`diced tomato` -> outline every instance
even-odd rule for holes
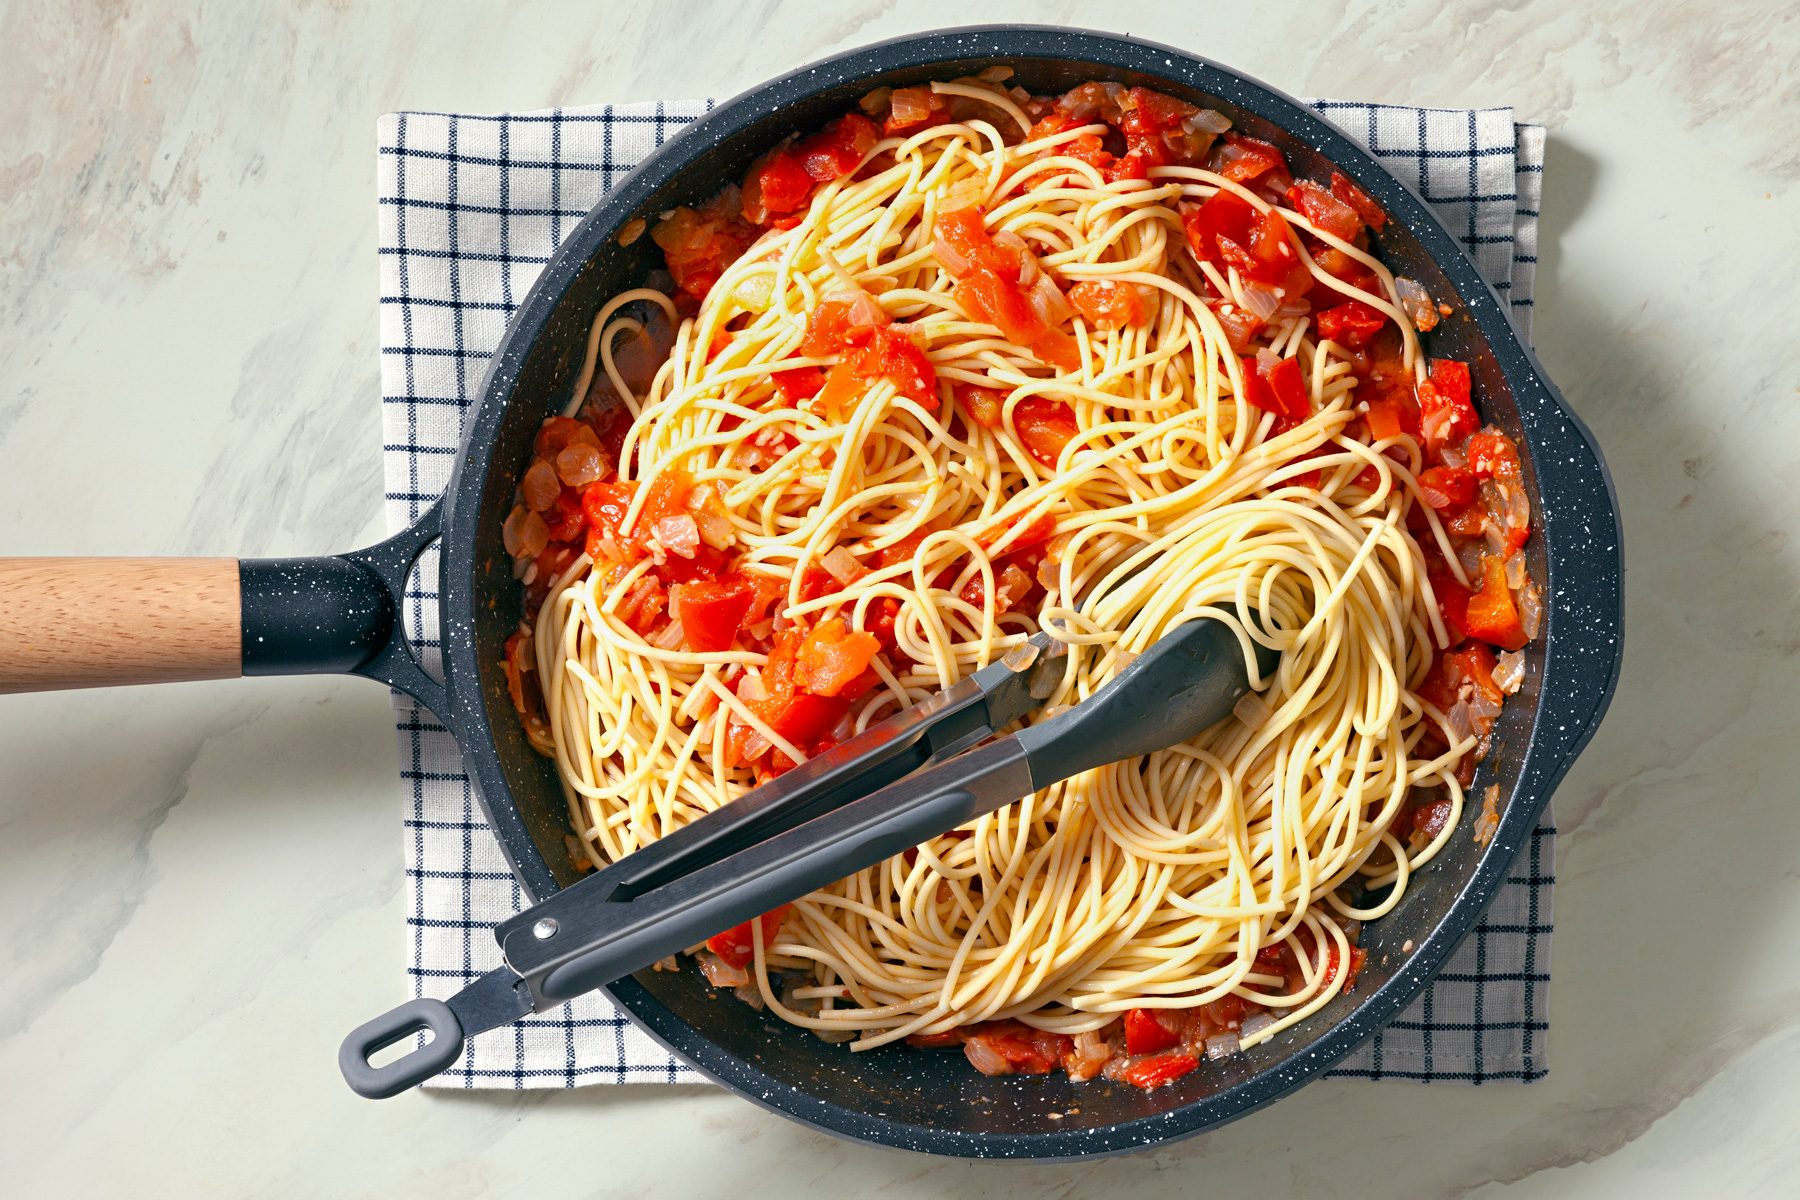
[[[1271,209],[1263,213],[1252,230],[1248,251],[1252,261],[1248,271],[1252,277],[1262,282],[1281,285],[1291,294],[1302,294],[1310,286],[1311,274],[1302,268],[1296,272],[1299,262],[1291,243],[1288,224],[1276,210]]]
[[[1288,174],[1286,161],[1280,150],[1272,144],[1241,134],[1226,133],[1220,155],[1222,163],[1219,173],[1229,180],[1242,183],[1272,171]]]
[[[755,225],[766,224],[771,218],[795,212],[808,203],[815,183],[803,161],[792,146],[784,144],[765,155],[752,165],[742,183],[741,202],[744,219]]]
[[[830,299],[822,301],[810,315],[799,349],[800,354],[807,357],[822,357],[866,344],[873,337],[875,329],[888,325],[891,320],[880,306],[864,297],[852,299]]]
[[[697,581],[679,584],[671,589],[672,613],[681,622],[686,648],[699,653],[715,653],[730,649],[753,600],[753,589],[744,579],[733,579],[724,581]]]
[[[1134,1008],[1127,1011],[1124,1020],[1127,1052],[1133,1056],[1151,1054],[1177,1045],[1180,1039],[1178,1033],[1162,1024],[1153,1010]]]
[[[994,389],[958,382],[953,385],[953,394],[956,400],[976,422],[990,429],[998,429],[1002,427],[1005,394]]]
[[[1255,335],[1264,327],[1264,322],[1253,313],[1234,304],[1220,303],[1213,310],[1225,332],[1228,343],[1234,352],[1241,355],[1253,348]]]
[[[1073,1045],[1073,1039],[1063,1035],[1035,1029],[1013,1019],[983,1023],[965,1039],[965,1049],[979,1042],[979,1048],[988,1051],[987,1060],[1004,1063],[1008,1070],[1000,1073],[1044,1074],[1056,1068]]]
[[[1028,131],[1024,140],[1028,142],[1035,141],[1062,133],[1079,126],[1081,122],[1065,113],[1054,111],[1034,123]]]
[[[679,208],[652,229],[652,238],[664,253],[665,263],[679,290],[696,300],[702,299],[726,268],[739,257],[755,238],[755,229],[743,220],[737,207],[737,192],[726,189],[700,209]]]
[[[1017,532],[1008,543],[1008,554],[1013,553],[1048,542],[1055,532],[1056,518],[1053,513],[1045,512],[1036,517]],[[1016,520],[997,524],[982,531],[976,538],[978,544],[985,548],[991,548],[1018,525]]]
[[[571,542],[580,537],[586,525],[580,492],[573,488],[564,487],[558,495],[550,511],[543,514],[549,529],[550,542]]]
[[[1019,402],[1013,410],[1014,425],[1028,453],[1045,466],[1054,467],[1066,445],[1079,434],[1079,427],[1073,411],[1065,404],[1041,395],[1033,395]]]
[[[1334,170],[1331,175],[1330,191],[1337,198],[1352,209],[1362,221],[1375,231],[1380,231],[1386,223],[1387,215],[1377,202],[1346,176]]]
[[[1044,363],[1073,371],[1080,366],[1079,351],[1073,338],[1065,331],[1053,327],[1036,311],[1024,289],[992,271],[976,267],[960,279],[953,290],[953,295],[961,307],[973,318],[993,325],[1010,341],[1029,350]]]
[[[755,947],[758,941],[766,952],[777,936],[781,926],[791,909],[791,904],[783,904],[777,908],[707,939],[706,947],[730,965],[741,969],[749,966],[754,961]]]
[[[1279,360],[1265,372],[1260,370],[1257,358],[1244,357],[1239,360],[1246,384],[1245,400],[1254,407],[1273,413],[1285,421],[1300,422],[1310,416],[1310,403],[1297,359],[1285,358]]]
[[[870,365],[878,374],[892,382],[900,394],[913,400],[928,411],[936,411],[938,404],[936,371],[922,350],[907,334],[896,328],[883,328],[877,330],[868,348],[873,359]]]
[[[984,214],[979,207],[966,206],[937,214],[933,228],[941,261],[948,250],[948,260],[942,264],[954,276],[962,278],[975,271],[989,271],[1010,285],[1019,282],[1024,261],[1018,248],[998,245],[986,229]]]
[[[1353,208],[1320,185],[1307,180],[1300,180],[1288,189],[1288,199],[1308,220],[1317,229],[1347,242],[1353,240],[1362,228],[1362,221]]]
[[[938,405],[935,369],[920,348],[901,330],[885,326],[869,330],[867,340],[846,350],[827,376],[823,387],[814,399],[818,408],[828,414],[835,414],[864,393],[876,378],[887,378],[898,391],[930,411],[935,411]]]
[[[1522,478],[1522,468],[1517,449],[1511,439],[1497,430],[1481,430],[1471,437],[1468,448],[1468,461],[1470,469],[1479,477],[1515,485]]]
[[[616,539],[622,538],[622,524],[637,488],[636,481],[603,481],[587,485],[582,494],[582,504],[591,532],[609,534]]]
[[[1453,644],[1461,641],[1468,636],[1467,609],[1472,592],[1457,580],[1446,565],[1433,558],[1428,567],[1427,576],[1438,605],[1439,611]]]
[[[1504,564],[1497,555],[1488,555],[1482,559],[1482,586],[1469,600],[1467,611],[1467,627],[1469,635],[1506,650],[1520,650],[1527,641],[1511,591],[1507,584]]]
[[[1325,273],[1353,288],[1374,295],[1380,295],[1380,280],[1372,270],[1355,257],[1333,246],[1326,245],[1314,251],[1314,259]]]
[[[824,372],[814,366],[775,372],[772,377],[773,385],[783,406],[789,408],[799,408],[802,402],[816,396],[823,387],[826,379]]]
[[[1419,474],[1418,480],[1425,503],[1433,509],[1439,511],[1470,504],[1477,494],[1477,479],[1468,469],[1438,466],[1426,468]]]
[[[1069,300],[1088,322],[1101,330],[1115,330],[1139,323],[1143,317],[1141,300],[1136,289],[1128,284],[1102,280],[1084,280],[1073,285],[1069,292]]]
[[[1218,263],[1222,257],[1220,239],[1240,247],[1248,244],[1258,219],[1257,209],[1233,192],[1221,190],[1199,205],[1184,204],[1181,209],[1184,231],[1195,256],[1202,261]]]
[[[691,476],[682,468],[674,467],[662,471],[648,484],[648,491],[632,530],[633,537],[640,541],[647,541],[657,523],[665,518],[687,515],[687,502],[693,488]]]
[[[1329,988],[1336,977],[1340,963],[1338,947],[1334,942],[1327,947],[1325,964],[1320,976],[1319,989]],[[1366,950],[1352,945],[1349,949],[1349,965],[1345,975],[1342,991],[1347,992],[1353,989],[1357,975],[1366,959]]]
[[[1418,806],[1413,810],[1411,823],[1413,835],[1426,842],[1435,840],[1448,825],[1453,809],[1453,802],[1446,797],[1438,797]]]
[[[1222,1029],[1235,1029],[1240,1025],[1245,1013],[1245,1001],[1233,992],[1206,1006],[1206,1015],[1213,1025]]]
[[[1433,360],[1429,379],[1417,385],[1416,394],[1420,412],[1420,424],[1428,452],[1434,459],[1444,446],[1457,444],[1475,432],[1480,420],[1470,398],[1470,377],[1467,365],[1450,360]]]
[[[1386,324],[1386,317],[1374,308],[1360,301],[1352,300],[1317,313],[1316,323],[1321,336],[1348,347],[1359,348]]]
[[[1152,1090],[1169,1084],[1191,1072],[1198,1067],[1198,1059],[1189,1054],[1178,1052],[1158,1055],[1132,1064],[1125,1069],[1122,1076],[1125,1081],[1145,1090]]]
[[[798,686],[818,696],[836,697],[867,671],[880,648],[879,640],[867,633],[851,631],[842,619],[833,617],[820,622],[809,632],[798,651],[795,666],[795,681]]]
[[[1416,409],[1403,397],[1390,394],[1370,400],[1366,417],[1372,437],[1377,440],[1384,440],[1405,434],[1418,435],[1418,415]]]
[[[853,174],[880,138],[879,131],[871,120],[859,113],[848,113],[838,118],[819,132],[799,142],[794,151],[808,175],[817,182],[827,182]]]

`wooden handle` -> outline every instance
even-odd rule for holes
[[[242,646],[239,562],[233,559],[75,558],[0,558],[0,693],[227,678],[241,675]]]

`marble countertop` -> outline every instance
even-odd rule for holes
[[[830,1141],[711,1089],[593,1088],[571,1093],[415,1095],[376,1105],[349,1096],[333,1068],[341,1033],[401,994],[400,796],[387,694],[359,680],[262,680],[0,699],[0,1171],[13,1195],[193,1196],[786,1195],[924,1196],[1536,1196],[1789,1195],[1800,1164],[1800,816],[1791,800],[1800,767],[1800,499],[1800,379],[1795,364],[1800,21],[1778,0],[1713,7],[1673,0],[1513,4],[1401,0],[1335,6],[1264,3],[1253,18],[1174,1],[1135,4],[1130,21],[1090,4],[782,0],[746,5],[449,4],[89,5],[13,0],[0,20],[0,554],[303,554],[348,549],[380,534],[373,122],[392,108],[484,110],[731,92],[827,51],[975,17],[1110,27],[1190,47],[1304,94],[1515,108],[1550,127],[1537,324],[1542,357],[1607,450],[1626,516],[1631,638],[1613,713],[1556,798],[1561,837],[1549,1078],[1527,1088],[1325,1082],[1211,1136],[1121,1160],[1052,1166],[944,1162]]]

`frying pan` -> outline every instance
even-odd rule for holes
[[[639,974],[605,990],[651,1036],[739,1095],[800,1122],[845,1137],[940,1154],[1054,1159],[1110,1153],[1193,1134],[1260,1108],[1318,1074],[1390,1020],[1474,926],[1557,785],[1598,724],[1612,695],[1622,652],[1622,555],[1616,500],[1599,450],[1510,322],[1506,309],[1429,207],[1341,133],[1298,102],[1242,74],[1175,49],[1129,38],[1053,27],[995,26],[908,36],[836,56],[749,90],[680,133],[612,191],[563,243],[514,315],[491,362],[448,493],[409,529],[372,548],[332,557],[274,560],[0,560],[0,689],[17,690],[262,674],[348,671],[413,695],[453,733],[495,832],[524,890],[537,901],[572,881],[564,801],[551,764],[531,750],[512,712],[499,666],[521,602],[500,534],[539,422],[568,401],[592,313],[655,266],[650,238],[621,248],[615,234],[632,218],[702,201],[787,133],[821,124],[877,86],[918,84],[1005,63],[1031,92],[1058,92],[1093,78],[1153,87],[1226,113],[1241,130],[1279,145],[1302,177],[1343,169],[1391,214],[1377,248],[1386,261],[1456,309],[1427,340],[1430,353],[1472,363],[1479,408],[1520,444],[1536,526],[1525,553],[1547,596],[1544,635],[1528,648],[1526,684],[1502,714],[1475,790],[1497,782],[1505,805],[1491,841],[1456,836],[1389,915],[1362,930],[1369,957],[1355,989],[1276,1039],[1152,1092],[1052,1077],[980,1077],[958,1056],[891,1048],[855,1055],[739,1004],[716,1000],[695,971]],[[442,540],[441,683],[413,661],[396,617],[411,563],[434,540]]]

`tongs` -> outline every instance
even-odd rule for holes
[[[416,998],[353,1030],[340,1048],[339,1067],[354,1092],[383,1099],[420,1084],[457,1061],[467,1038],[562,1004],[1080,772],[1186,741],[1229,715],[1250,686],[1239,635],[1222,621],[1203,617],[1175,626],[1088,699],[1045,721],[996,735],[1045,703],[1066,665],[1066,646],[1040,632],[1000,660],[674,832],[569,886],[494,928],[505,962],[447,1000]],[[370,1057],[421,1031],[432,1035],[424,1044],[380,1067]],[[1275,652],[1257,645],[1259,673],[1265,679],[1275,670]]]

